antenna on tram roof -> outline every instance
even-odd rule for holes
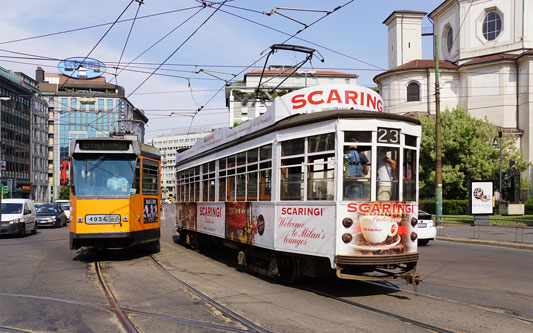
[[[264,93],[271,101],[273,98],[269,95],[278,89],[290,76],[297,72],[299,68],[303,66],[306,62],[311,60],[316,51],[321,62],[324,62],[324,59],[320,53],[316,50],[308,47],[296,45],[286,44],[274,44],[270,47],[270,51],[267,56],[261,74],[259,81],[258,86],[255,92],[256,93],[255,98],[259,100],[259,94],[261,91],[261,85],[265,70],[269,57],[277,51],[282,50],[298,52],[307,54],[306,58],[302,61],[295,65],[287,68],[282,67],[280,72],[276,75],[265,82],[265,83],[280,76],[280,75],[288,73],[288,75],[274,88],[269,90],[268,87]],[[263,54],[266,50],[260,53]]]

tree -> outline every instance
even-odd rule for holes
[[[473,118],[465,109],[457,107],[451,111],[447,110],[441,114],[442,136],[442,161],[443,183],[443,194],[446,199],[465,199],[468,195],[470,180],[494,180],[495,188],[499,188],[499,148],[492,145],[493,140],[497,135],[497,129],[486,119],[482,120]],[[435,190],[435,119],[426,115],[421,115],[417,118],[422,122],[422,137],[420,151],[420,172],[419,177],[420,197],[433,197]],[[530,164],[525,162],[523,155],[516,145],[517,138],[504,132],[502,140],[502,173],[508,167],[510,159],[514,159],[518,168],[522,171],[526,170]]]
[[[63,186],[60,187],[59,192],[59,200],[66,200],[70,199],[70,187],[67,181],[67,184]]]

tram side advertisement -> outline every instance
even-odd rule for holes
[[[403,254],[416,251],[416,239],[411,239],[412,232],[416,232],[418,206],[416,202],[352,202],[339,208],[339,218],[337,222],[338,227],[337,236],[337,255],[368,255]]]

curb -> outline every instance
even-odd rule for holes
[[[473,239],[457,238],[442,236],[436,236],[437,240],[450,241],[455,242],[475,244],[482,245],[496,246],[503,247],[520,249],[533,250],[533,244],[516,243],[484,240]]]

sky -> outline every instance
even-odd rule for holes
[[[229,1],[214,0],[204,7],[200,1],[144,0],[143,4],[130,0],[56,0],[52,1],[30,0],[12,1],[0,0],[2,9],[0,24],[0,67],[35,77],[35,68],[40,65],[47,73],[58,73],[57,65],[61,59],[90,56],[103,62],[107,65],[106,80],[123,86],[127,97],[133,105],[143,110],[149,119],[146,129],[146,138],[186,131],[192,128],[216,128],[228,125],[229,117],[225,102],[224,87],[227,81],[242,80],[245,72],[262,69],[265,64],[264,56],[273,44],[286,43],[314,48],[319,52],[302,68],[310,70],[334,70],[359,75],[358,85],[374,87],[373,77],[387,69],[387,28],[382,22],[395,10],[411,10],[431,12],[444,0],[291,0],[237,0]],[[304,59],[302,54],[288,51],[279,51],[270,57],[267,65],[294,65]],[[423,37],[423,59],[431,59],[431,37]],[[421,27],[432,27],[426,16]],[[281,8],[305,9],[309,10],[290,10]],[[332,11],[328,16],[324,11]]]

